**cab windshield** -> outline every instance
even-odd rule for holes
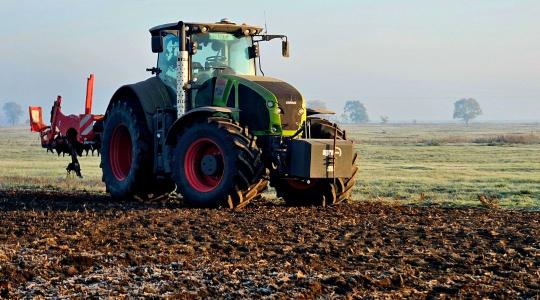
[[[191,70],[192,68],[192,77],[201,83],[215,76],[220,73],[225,74],[250,75],[255,75],[255,60],[249,57],[249,52],[248,47],[252,46],[252,38],[248,36],[244,36],[238,37],[230,33],[219,33],[211,32],[207,33],[196,34],[192,36],[193,41],[197,43],[197,51],[192,57]]]

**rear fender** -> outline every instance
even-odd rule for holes
[[[174,109],[175,100],[173,98],[167,88],[160,79],[155,76],[144,81],[120,87],[113,95],[109,104],[107,111],[109,110],[113,103],[120,100],[136,102],[141,109],[145,113],[146,123],[151,133],[154,131],[153,116],[158,109]]]
[[[185,126],[191,124],[197,120],[203,120],[217,114],[224,114],[232,117],[233,113],[239,111],[238,109],[227,107],[207,106],[199,107],[191,110],[175,121],[167,133],[166,144],[170,145],[174,145],[176,141],[176,137]]]
[[[336,112],[332,111],[322,108],[307,108],[307,116],[310,116],[320,114],[329,114],[334,115],[335,113]]]

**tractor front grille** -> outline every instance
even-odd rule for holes
[[[285,130],[297,130],[301,125],[301,117],[303,113],[302,108],[302,103],[303,99],[300,93],[291,85],[285,82],[277,80],[274,81],[267,80],[263,81],[257,81],[256,83],[273,93],[277,98],[279,107],[281,110],[281,116],[282,128]]]
[[[261,131],[268,130],[270,119],[267,108],[265,104],[264,98],[253,90],[243,84],[239,84],[238,91],[242,101],[239,101],[239,107],[240,111],[239,115],[241,124],[247,125],[250,130],[257,131]]]

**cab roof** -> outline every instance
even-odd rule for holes
[[[153,27],[149,30],[152,36],[156,36],[160,34],[161,31],[170,30],[178,30],[183,23],[186,27],[188,34],[203,32],[222,32],[235,33],[239,35],[249,35],[258,34],[262,32],[262,28],[258,26],[249,25],[244,23],[245,24],[237,24],[232,22],[227,19],[224,19],[219,22],[215,23],[203,23],[185,22],[169,23],[160,25]]]

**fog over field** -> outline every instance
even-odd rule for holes
[[[346,100],[360,100],[365,104],[372,119],[377,121],[380,115],[387,115],[392,120],[451,120],[454,101],[468,96],[477,99],[485,113],[477,120],[540,120],[540,38],[540,2],[523,0],[443,1],[271,1],[240,1],[209,4],[205,2],[183,1],[109,1],[75,2],[64,0],[42,2],[5,0],[0,11],[0,104],[9,101],[50,106],[56,95],[61,93],[65,98],[65,112],[76,113],[82,112],[86,75],[91,72],[96,73],[95,112],[103,112],[113,91],[123,84],[139,81],[149,76],[144,69],[154,65],[155,57],[150,51],[149,28],[158,24],[181,20],[212,22],[228,17],[236,21],[263,25],[266,17],[269,33],[288,33],[291,43],[291,58],[281,59],[278,42],[262,45],[262,64],[266,75],[283,79],[295,85],[307,98],[327,101],[330,108],[340,110]]]

